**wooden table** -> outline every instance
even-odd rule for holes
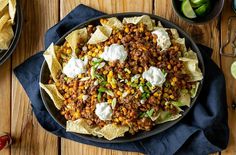
[[[222,151],[221,154],[236,154],[236,111],[233,111],[231,107],[231,103],[236,100],[236,94],[232,95],[232,90],[236,88],[236,80],[234,80],[230,73],[230,66],[234,59],[220,56],[219,51],[221,45],[226,41],[227,23],[228,17],[234,14],[230,5],[231,0],[226,0],[225,6],[221,17],[215,19],[211,22],[207,24],[198,26],[189,24],[178,18],[172,9],[171,4],[171,0],[29,0],[20,0],[24,16],[24,22],[23,29],[19,43],[16,50],[12,56],[4,65],[0,66],[0,115],[0,131],[10,132],[15,141],[11,147],[0,152],[0,154],[9,155],[31,155],[44,154],[57,155],[55,154],[71,155],[75,154],[82,155],[122,155],[137,155],[138,153],[115,151],[86,145],[67,140],[63,138],[59,138],[45,131],[38,123],[32,111],[29,100],[25,92],[13,73],[12,70],[26,59],[40,50],[43,50],[44,44],[44,34],[46,30],[55,24],[75,7],[82,3],[107,13],[128,12],[136,11],[156,14],[172,21],[183,28],[185,30],[198,42],[208,46],[214,49],[214,52],[212,58],[224,72],[227,83],[227,98],[229,117],[229,124],[231,131],[229,144],[226,150]]]

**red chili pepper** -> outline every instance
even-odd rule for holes
[[[5,135],[0,136],[0,150],[1,150],[6,147],[11,143],[11,137],[9,135],[5,134]]]

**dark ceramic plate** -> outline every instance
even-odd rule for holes
[[[181,5],[182,1],[178,0],[172,0],[172,6],[177,15],[184,20],[190,23],[198,24],[202,24],[210,21],[219,16],[223,8],[224,4],[224,1],[226,0],[210,0],[211,2],[211,7],[207,14],[201,17],[193,18],[195,19],[190,19],[186,17],[185,16],[182,12],[181,9]]]
[[[157,21],[161,21],[164,27],[174,28],[178,30],[180,37],[184,37],[186,39],[186,43],[187,47],[191,47],[190,48],[197,53],[199,60],[199,66],[201,69],[204,76],[205,70],[202,57],[202,56],[198,48],[192,39],[180,28],[174,24],[167,20],[157,16],[149,14],[143,13],[122,13],[118,14],[115,14],[107,15],[92,19],[80,24],[72,29],[68,32],[61,38],[60,38],[56,44],[56,45],[60,45],[64,43],[65,39],[66,36],[72,31],[78,28],[82,28],[88,25],[89,24],[98,25],[99,23],[99,19],[102,18],[116,17],[121,20],[125,17],[127,17],[140,16],[145,14],[148,15],[153,19]],[[182,119],[189,111],[194,104],[201,90],[203,82],[203,80],[200,82],[200,86],[197,93],[196,97],[192,99],[191,107],[185,109],[183,113],[183,116],[178,119],[174,121],[168,122],[163,124],[157,125],[150,131],[143,131],[139,132],[134,135],[127,134],[123,137],[120,137],[113,140],[109,141],[103,138],[99,138],[94,136],[89,135],[77,134],[75,132],[74,136],[78,136],[91,141],[106,143],[119,143],[130,142],[143,139],[157,134],[166,130],[174,125]],[[65,117],[61,115],[54,105],[54,104],[50,98],[44,90],[40,88],[40,90],[43,102],[46,108],[51,115],[57,123],[61,125],[64,129],[65,128],[66,122]],[[42,83],[46,83],[48,82],[50,73],[46,62],[44,60],[44,62],[41,68],[40,78],[40,82]]]
[[[11,55],[14,51],[17,45],[18,41],[19,40],[22,29],[23,17],[21,9],[19,3],[19,1],[17,1],[16,12],[15,21],[15,25],[13,25],[14,36],[12,40],[8,49],[7,50],[3,50],[1,51],[0,49],[0,65],[4,63]]]

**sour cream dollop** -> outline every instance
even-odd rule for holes
[[[100,120],[111,120],[112,114],[112,109],[110,105],[106,102],[104,102],[96,104],[95,114],[99,117]]]
[[[125,49],[123,45],[115,44],[110,45],[109,47],[107,46],[105,46],[104,51],[100,56],[102,58],[107,61],[113,61],[118,60],[122,62],[124,62],[126,60],[128,53],[127,55],[127,51],[125,51]]]
[[[168,49],[170,47],[171,43],[170,38],[167,32],[163,29],[159,29],[152,32],[153,35],[154,33],[157,37],[157,45],[158,45],[160,46],[162,50]]]
[[[165,76],[159,68],[152,66],[147,70],[148,71],[143,72],[142,77],[152,84],[152,86],[157,86],[161,87],[163,83],[164,83],[166,79]]]
[[[88,62],[88,59],[86,58],[85,57],[84,61],[80,59],[73,57],[72,57],[64,67],[62,72],[68,77],[73,78],[74,78],[79,74],[87,72],[86,71],[86,66]]]

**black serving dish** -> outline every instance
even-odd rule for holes
[[[224,6],[224,0],[210,0],[211,2],[211,8],[206,15],[192,19],[185,17],[186,16],[182,13],[181,9],[181,5],[182,1],[178,0],[172,0],[172,7],[177,15],[185,21],[193,24],[203,24],[208,22],[219,16]]]
[[[174,28],[178,30],[180,37],[184,37],[186,40],[186,45],[196,52],[198,56],[200,69],[201,69],[204,77],[205,73],[205,69],[202,56],[196,44],[195,43],[187,33],[179,27],[167,20],[158,16],[144,13],[118,13],[120,14],[115,14],[100,16],[101,17],[91,19],[75,27],[68,32],[54,44],[59,45],[60,45],[64,43],[65,39],[66,36],[74,30],[79,28],[83,28],[89,24],[98,25],[99,23],[99,19],[102,18],[116,17],[121,20],[125,17],[131,17],[135,16],[148,15],[157,22],[157,21],[161,21],[164,27]],[[74,133],[74,136],[78,136],[88,140],[104,143],[122,143],[135,141],[143,139],[157,134],[164,131],[173,126],[177,123],[184,117],[185,117],[190,110],[193,106],[201,90],[203,83],[203,79],[200,83],[199,89],[198,89],[196,97],[192,99],[192,102],[190,107],[185,109],[183,113],[183,116],[176,120],[162,124],[156,125],[151,131],[139,132],[134,135],[127,134],[123,137],[117,138],[113,140],[110,141],[103,138],[99,138],[94,136],[88,135],[78,134]],[[41,88],[40,87],[40,91],[43,102],[46,108],[51,115],[57,123],[61,125],[64,129],[66,125],[66,121],[65,119],[56,108],[54,104],[46,92]],[[45,60],[41,68],[40,77],[40,82],[46,84],[49,79],[50,71],[49,71],[47,63],[46,64]]]
[[[0,65],[4,63],[11,55],[14,52],[20,37],[21,32],[22,30],[23,16],[20,6],[19,1],[17,1],[16,8],[16,15],[14,20],[15,24],[13,26],[14,36],[12,40],[8,49],[6,50],[4,50],[0,51]]]

